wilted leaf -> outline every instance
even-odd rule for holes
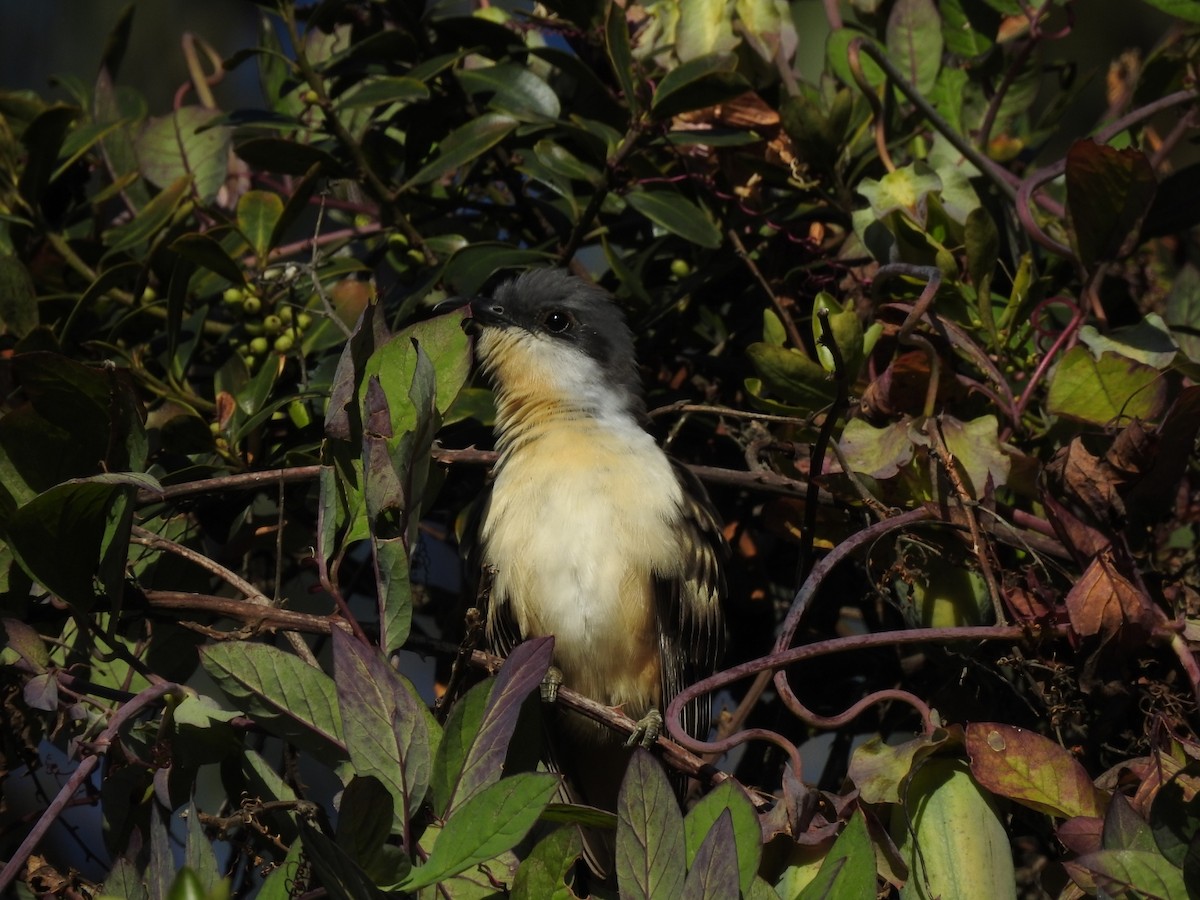
[[[1031,808],[1055,817],[1098,816],[1102,811],[1101,797],[1081,764],[1058,744],[1031,731],[1000,723],[975,722],[966,727],[966,748],[971,761],[971,772],[980,783],[997,795],[1004,796]]]
[[[1105,640],[1132,625],[1142,637],[1150,632],[1158,616],[1152,602],[1146,594],[1117,570],[1111,552],[1102,552],[1092,562],[1067,593],[1065,603],[1073,630],[1081,636],[1101,635]]]
[[[740,41],[733,33],[731,9],[726,0],[679,0],[679,20],[675,34],[675,52],[682,63],[710,54],[727,54],[735,48]]]
[[[1050,413],[1094,424],[1105,425],[1128,418],[1151,420],[1161,413],[1167,399],[1167,383],[1156,369],[1112,352],[1105,352],[1097,360],[1086,347],[1078,346],[1071,349],[1058,364],[1050,383],[1047,402]]]
[[[957,464],[965,470],[967,487],[975,499],[982,498],[989,477],[994,487],[1003,486],[1007,481],[1011,463],[1009,458],[1001,449],[998,436],[999,423],[995,416],[989,415],[966,422],[961,422],[948,415],[943,415],[937,420],[947,447]]]
[[[844,458],[854,471],[879,479],[891,478],[911,462],[915,452],[915,448],[910,432],[911,421],[906,416],[905,420],[880,427],[872,426],[863,419],[854,419],[847,423],[838,442]]]
[[[1137,232],[1154,198],[1158,183],[1153,168],[1145,154],[1134,148],[1120,150],[1088,140],[1074,142],[1067,153],[1065,176],[1073,246],[1083,263],[1090,266],[1099,261],[1113,258],[1129,249],[1124,246]]]

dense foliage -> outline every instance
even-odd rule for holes
[[[581,823],[615,828],[621,897],[1200,897],[1200,665],[1200,493],[1194,449],[1200,418],[1200,167],[1194,159],[1200,15],[1186,0],[1146,0],[1171,23],[1150,53],[1128,52],[1102,70],[1108,108],[1081,133],[1075,26],[1096,10],[1069,0],[626,0],[555,0],[509,12],[485,3],[263,0],[260,42],[222,61],[200,35],[181,35],[191,77],[170,109],[153,109],[119,77],[133,8],[108,38],[95,81],[62,80],[65,102],[0,91],[0,619],[1,770],[7,805],[0,890],[78,897],[373,897],[389,891],[445,896],[566,896]],[[683,815],[651,754],[635,756],[614,816],[555,804],[556,775],[536,770],[537,690],[553,653],[549,640],[524,643],[503,665],[481,652],[477,612],[459,599],[455,538],[487,473],[491,394],[473,381],[460,313],[435,308],[525,265],[565,265],[612,290],[635,325],[654,429],[709,487],[731,542],[728,669],[692,689],[725,707],[712,743],[672,732],[655,753],[667,766],[702,776],[707,792]],[[226,73],[254,69],[262,84],[260,107],[222,103]],[[629,721],[564,689],[559,700],[626,731]],[[821,36],[797,31],[792,14],[825,19]]]

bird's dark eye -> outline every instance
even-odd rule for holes
[[[543,315],[542,324],[545,329],[551,333],[556,334],[562,334],[570,328],[573,322],[572,318],[569,313],[559,310],[552,310]]]

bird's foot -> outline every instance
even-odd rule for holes
[[[652,709],[638,721],[635,729],[626,741],[624,746],[629,747],[640,746],[647,749],[652,747],[664,730],[664,720],[662,714],[656,709]]]
[[[563,684],[563,676],[561,670],[554,666],[550,666],[540,686],[540,692],[541,700],[546,703],[555,703],[557,699],[559,687]]]

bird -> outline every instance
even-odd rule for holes
[[[533,268],[499,285],[490,296],[471,299],[464,329],[474,337],[475,355],[494,392],[496,462],[479,517],[476,552],[489,585],[485,631],[492,650],[504,656],[521,640],[548,635],[554,636],[553,666],[565,686],[628,715],[640,723],[636,737],[649,746],[661,728],[661,712],[684,687],[715,671],[725,642],[723,566],[728,552],[718,519],[701,483],[687,468],[668,457],[649,432],[632,333],[616,300],[603,288],[558,268]],[[552,765],[564,774],[568,800],[612,810],[630,752],[616,734],[577,713],[561,713],[552,724]],[[703,739],[709,730],[709,701],[703,697],[685,706],[680,720],[687,733]],[[607,864],[593,857],[593,872]]]

